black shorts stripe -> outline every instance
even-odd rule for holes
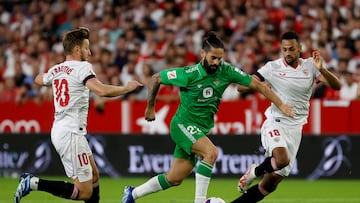
[[[86,77],[83,81],[83,85],[85,85],[88,80],[92,78],[96,78],[96,76],[94,75],[90,75]]]

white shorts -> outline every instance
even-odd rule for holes
[[[53,128],[51,133],[51,137],[52,143],[60,157],[66,173],[67,177],[74,179],[78,178],[79,182],[84,182],[92,179],[92,169],[89,157],[92,153],[87,140],[83,132],[73,132],[59,128]]]
[[[263,124],[261,130],[261,141],[263,146],[265,150],[265,156],[271,157],[273,149],[279,147],[286,147],[290,160],[289,165],[280,170],[274,172],[282,176],[288,176],[294,164],[299,147],[301,142],[302,134],[302,125],[298,126],[291,126],[282,124],[281,121],[279,122],[272,120],[267,119]]]

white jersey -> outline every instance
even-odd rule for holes
[[[43,79],[44,84],[48,85],[52,85],[54,100],[55,113],[53,127],[59,127],[71,130],[81,130],[85,135],[86,133],[87,118],[89,105],[89,89],[85,85],[86,81],[91,78],[95,77],[95,73],[92,69],[92,65],[85,61],[77,61],[66,61],[52,67],[45,75]]]
[[[281,58],[274,61],[271,61],[267,63],[261,68],[258,71],[271,86],[272,90],[277,94],[284,103],[295,106],[296,115],[293,119],[285,115],[272,103],[266,110],[265,115],[268,119],[276,120],[288,125],[300,125],[307,123],[307,119],[309,112],[309,103],[312,93],[312,88],[316,79],[321,73],[316,69],[313,58],[304,59],[300,58],[298,67],[294,68],[287,64],[284,59]]]

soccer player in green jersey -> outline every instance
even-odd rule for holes
[[[285,104],[270,90],[270,88],[239,69],[227,63],[222,60],[224,53],[224,45],[221,39],[217,37],[214,32],[209,32],[202,43],[201,60],[198,64],[186,67],[165,69],[153,75],[149,86],[148,101],[145,113],[145,120],[150,121],[155,120],[155,103],[156,97],[160,84],[177,86],[180,87],[180,103],[178,109],[171,122],[170,127],[170,135],[175,144],[174,157],[170,170],[165,174],[157,175],[138,187],[126,186],[123,193],[122,203],[133,203],[137,198],[179,185],[193,170],[197,162],[198,156],[201,160],[195,172],[196,186],[194,203],[202,203],[206,200],[207,190],[211,178],[213,166],[217,158],[218,153],[216,147],[206,135],[214,125],[214,115],[218,110],[221,98],[224,91],[229,84],[234,83],[246,86],[260,92],[274,103],[285,115],[294,116],[293,107]]]

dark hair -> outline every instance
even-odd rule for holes
[[[283,33],[281,37],[281,41],[284,40],[288,40],[295,39],[298,43],[299,41],[299,37],[297,33],[293,31],[290,31]]]
[[[202,44],[202,49],[206,51],[206,52],[210,51],[211,48],[220,48],[224,49],[224,45],[221,39],[217,36],[215,32],[211,31],[207,33],[204,40]]]
[[[65,55],[71,54],[74,47],[77,46],[81,46],[83,42],[85,39],[89,39],[90,32],[88,28],[84,27],[78,27],[80,28],[67,32],[63,40],[63,44],[64,50]]]

